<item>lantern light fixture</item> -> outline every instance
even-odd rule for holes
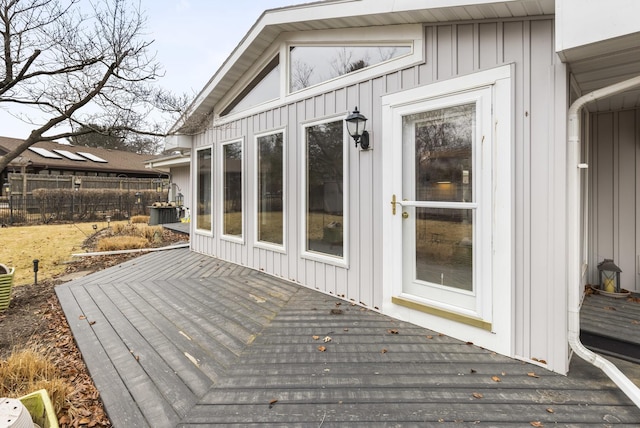
[[[610,293],[621,293],[620,284],[620,277],[621,269],[614,263],[612,259],[605,259],[597,265],[597,267],[599,274],[599,278],[600,290]]]
[[[355,107],[354,111],[346,117],[345,121],[346,121],[348,133],[354,139],[356,148],[360,144],[361,149],[365,150],[369,149],[369,134],[366,130],[366,126],[367,118],[359,112],[358,108]]]

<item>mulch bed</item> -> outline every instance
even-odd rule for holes
[[[72,427],[110,427],[111,423],[103,408],[98,391],[88,373],[55,293],[55,286],[64,282],[61,278],[71,273],[83,271],[93,272],[119,264],[136,257],[144,253],[132,253],[116,255],[105,255],[79,258],[68,265],[64,274],[56,278],[39,281],[35,284],[14,287],[9,308],[0,313],[0,362],[8,357],[14,349],[33,347],[37,349],[46,349],[65,379],[74,387],[68,393],[68,403],[58,416],[61,428]],[[185,241],[185,236],[165,229],[162,246]]]

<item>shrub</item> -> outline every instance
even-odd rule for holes
[[[62,377],[57,366],[48,355],[35,349],[28,348],[15,351],[4,361],[0,361],[0,397],[11,397],[16,398],[40,389],[46,389],[50,397],[56,413],[61,411],[66,400],[67,392],[73,389],[72,385]]]
[[[150,241],[140,236],[113,236],[101,239],[96,246],[96,251],[112,251],[132,249],[139,249],[148,247]]]
[[[143,223],[148,224],[149,220],[150,217],[147,215],[137,215],[131,217],[131,222],[132,224]]]

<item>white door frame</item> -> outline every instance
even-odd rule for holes
[[[424,326],[459,339],[472,342],[505,355],[513,356],[514,352],[514,233],[513,156],[513,74],[514,64],[495,68],[382,97],[382,141],[386,142],[382,147],[383,168],[382,172],[383,268],[383,298],[382,311],[386,314]],[[402,199],[402,150],[398,150],[398,139],[402,139],[402,114],[418,104],[475,90],[489,87],[492,107],[491,125],[493,138],[490,156],[494,166],[491,171],[491,207],[489,207],[490,223],[490,253],[483,263],[489,263],[490,278],[484,278],[482,287],[489,287],[490,292],[485,294],[488,300],[482,302],[483,308],[480,314],[466,313],[455,308],[435,307],[417,299],[408,299],[402,293],[403,262],[402,255],[402,209],[396,206],[396,215],[392,213],[392,195]]]

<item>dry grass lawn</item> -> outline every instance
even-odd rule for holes
[[[85,239],[94,233],[92,225],[97,224],[99,230],[107,226],[106,222],[93,222],[87,223],[27,226],[0,228],[0,263],[10,267],[15,267],[14,285],[32,284],[34,280],[33,260],[38,258],[39,262],[38,280],[50,278],[65,271],[65,262],[71,260],[71,254],[82,252],[82,245]],[[111,222],[111,226],[115,226],[116,222]]]

